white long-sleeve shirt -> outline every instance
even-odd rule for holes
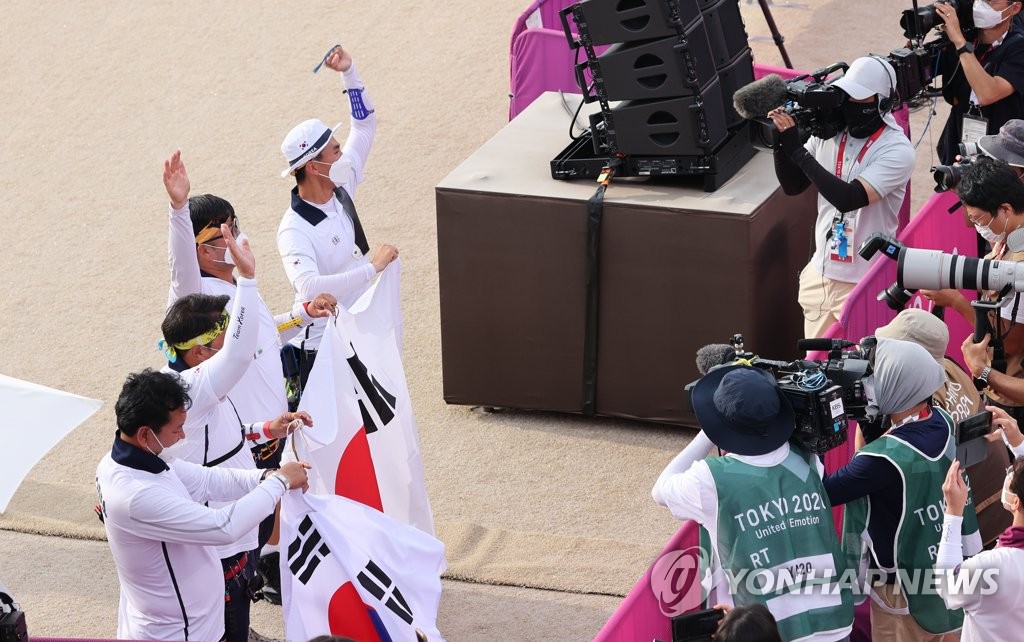
[[[205,465],[233,451],[233,455],[218,467],[251,470],[256,468],[250,449],[251,442],[245,440],[242,433],[242,423],[228,395],[234,389],[252,363],[259,332],[257,308],[258,295],[256,280],[239,277],[223,346],[217,354],[200,364],[178,373],[189,387],[188,394],[191,402],[184,426],[185,438],[165,450],[170,456],[199,465]],[[221,542],[217,553],[223,559],[241,552],[256,549],[258,542],[258,531],[255,527],[234,542]],[[210,505],[216,507],[224,505],[215,502]]]
[[[326,203],[306,203],[293,190],[292,205],[285,213],[279,226],[277,237],[278,247],[286,273],[296,293],[296,301],[305,301],[322,292],[332,293],[343,306],[350,307],[369,285],[376,274],[376,269],[355,244],[355,229],[352,219],[335,195]],[[350,173],[345,189],[354,202],[357,186],[364,180],[364,169],[374,140],[376,128],[376,114],[372,110],[364,119],[350,118],[350,130],[342,150],[342,157],[350,162]],[[291,341],[295,346],[311,350],[318,348],[325,321],[318,318],[309,328]],[[370,104],[364,85],[353,64],[348,71],[341,73],[343,86],[348,89],[363,89],[363,103]],[[314,223],[303,216],[302,210],[314,213]]]
[[[116,438],[112,451],[103,457],[97,468],[96,481],[108,542],[116,565],[121,589],[117,638],[141,640],[219,640],[224,633],[223,605],[224,585],[223,572],[215,546],[237,542],[269,515],[286,490],[277,478],[259,482],[262,471],[207,468],[179,460],[167,464],[159,458]],[[206,507],[203,502],[221,500],[220,508]]]
[[[254,353],[254,362],[231,391],[230,396],[243,422],[250,423],[273,419],[288,409],[280,353],[282,342],[297,334],[302,326],[309,325],[313,320],[306,315],[300,301],[288,312],[274,316],[258,292],[256,307],[259,320],[259,338]],[[168,307],[181,297],[195,293],[229,296],[229,308],[236,292],[235,284],[216,277],[203,275],[198,262],[188,201],[180,210],[169,206],[168,221],[169,236],[168,242],[171,279],[168,298]],[[290,317],[298,317],[303,323],[279,334],[277,327]]]
[[[1012,547],[999,547],[979,553],[964,562],[960,533],[962,517],[945,514],[935,565],[937,571],[950,570],[958,586],[947,580],[937,582],[937,590],[949,608],[963,608],[966,614],[960,640],[966,642],[1017,639],[1024,630],[1024,550]],[[999,569],[986,575],[984,569]],[[994,584],[995,591],[986,590]]]

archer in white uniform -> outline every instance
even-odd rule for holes
[[[288,164],[281,176],[295,175],[296,187],[292,190],[291,203],[278,228],[278,248],[288,277],[296,293],[296,301],[308,300],[317,293],[326,292],[335,296],[340,304],[349,308],[366,289],[374,277],[399,255],[396,246],[384,244],[371,253],[353,201],[358,184],[363,181],[365,165],[371,149],[376,129],[376,117],[363,83],[348,52],[338,46],[327,56],[324,65],[340,74],[351,108],[350,131],[343,148],[334,136],[339,126],[330,129],[321,121],[313,119],[302,122],[291,130],[282,142],[282,151]],[[324,321],[318,320],[290,341],[300,352],[300,379],[304,384],[323,333]]]

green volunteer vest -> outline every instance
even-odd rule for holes
[[[913,570],[919,568],[918,577],[927,578],[920,570],[933,569],[941,532],[945,505],[941,488],[956,452],[953,434],[953,421],[948,413],[936,406],[932,410],[943,417],[949,432],[944,453],[934,461],[898,437],[885,435],[862,448],[855,456],[876,456],[890,461],[898,468],[903,479],[903,513],[897,528],[894,557],[894,564],[898,572],[898,581],[902,586],[906,578],[914,579]],[[942,634],[962,628],[964,611],[947,609],[941,597],[931,589],[923,590],[905,590],[910,614],[924,630],[934,634]],[[863,497],[845,504],[843,546],[849,567],[866,566],[867,540],[864,536],[870,512],[870,497]],[[980,545],[980,538],[973,496],[969,491],[963,517],[962,535],[976,535]],[[979,552],[965,547],[965,557]],[[918,586],[922,586],[926,580],[920,579]],[[912,509],[908,512],[907,507],[922,507]]]
[[[783,640],[798,640],[815,633],[838,630],[849,626],[853,620],[853,600],[851,590],[840,590],[835,583],[845,571],[845,562],[835,533],[830,504],[819,475],[803,455],[792,449],[786,459],[774,467],[755,467],[730,456],[705,459],[713,477],[718,497],[717,540],[712,553],[732,577],[730,589],[736,605],[765,604],[775,617]],[[772,580],[766,583],[748,581],[749,575],[771,570]],[[822,585],[814,580],[803,580],[800,576],[818,578],[831,577],[833,585]]]

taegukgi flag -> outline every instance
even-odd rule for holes
[[[336,495],[317,495],[288,492],[281,502],[281,577],[286,639],[290,642],[304,642],[320,635],[346,636],[361,642],[444,641],[435,624],[441,592],[440,575],[444,567],[444,544],[430,535],[393,519],[373,508]]]
[[[311,462],[310,483],[312,492],[337,494],[374,507],[399,520],[434,535],[432,514],[425,486],[418,434],[401,357],[400,263],[396,260],[382,272],[377,282],[348,310],[340,310],[337,318],[328,323],[299,406],[311,414],[315,426],[300,431],[294,439],[297,457]]]

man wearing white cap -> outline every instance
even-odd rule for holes
[[[371,253],[353,201],[356,188],[364,177],[364,167],[372,146],[376,128],[375,112],[349,53],[339,45],[329,52],[322,64],[339,73],[351,107],[350,130],[343,148],[335,136],[341,123],[330,129],[318,119],[307,120],[292,128],[280,147],[288,165],[281,176],[295,175],[296,187],[292,190],[291,203],[278,228],[278,247],[287,274],[296,292],[296,301],[308,301],[321,292],[333,294],[340,304],[348,307],[365,291],[373,278],[398,256],[397,248],[386,243]],[[320,318],[289,342],[299,350],[300,381],[304,383],[312,364],[326,321]]]
[[[881,57],[868,56],[856,59],[846,73],[832,84],[849,96],[842,106],[846,129],[829,140],[812,137],[802,146],[794,119],[781,108],[768,113],[781,134],[774,153],[776,172],[785,194],[797,195],[813,184],[818,190],[818,213],[814,231],[815,249],[812,259],[801,273],[798,299],[805,315],[805,337],[821,337],[838,318],[846,298],[872,264],[856,254],[858,244],[875,233],[895,235],[898,225],[898,216],[915,161],[914,149],[890,113],[899,103],[895,70]]]

